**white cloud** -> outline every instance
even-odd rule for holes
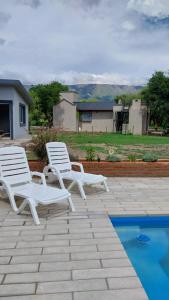
[[[122,28],[128,31],[131,31],[135,29],[137,27],[133,24],[135,23],[131,23],[133,22],[126,20],[128,21],[124,21],[122,24]]]
[[[51,0],[45,1],[29,0],[5,0],[1,6],[0,20],[3,19],[3,26],[0,26],[0,37],[2,40],[0,50],[0,77],[7,78],[16,78],[28,83],[48,82],[51,80],[56,80],[63,81],[67,83],[117,83],[121,84],[136,83],[141,83],[145,80],[156,70],[167,70],[169,67],[169,50],[168,29],[159,27],[149,30],[148,25],[143,23],[143,19],[139,14],[135,12],[136,8],[140,11],[140,5],[146,0],[139,1],[117,0],[119,1],[106,0],[95,0],[91,1],[79,0]]]
[[[152,17],[165,18],[169,16],[169,0],[129,0],[128,4],[128,8],[131,9],[132,9],[149,17]]]

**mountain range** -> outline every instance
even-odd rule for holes
[[[79,93],[80,97],[80,99],[96,99],[101,101],[110,100],[114,100],[115,96],[125,94],[137,93],[144,87],[140,86],[118,85],[102,84],[101,84],[78,84],[74,85],[69,85],[69,89],[75,91]]]
[[[69,85],[69,90],[75,91],[79,93],[79,98],[82,99],[96,99],[100,101],[109,101],[114,100],[115,96],[125,94],[137,93],[138,92],[143,88],[142,86],[138,86],[120,85],[100,84],[77,84],[73,85]],[[28,91],[33,85],[25,85],[25,87]]]

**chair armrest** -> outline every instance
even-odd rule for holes
[[[72,167],[74,165],[79,167],[81,172],[84,173],[84,169],[82,164],[77,162],[71,162]]]
[[[51,166],[49,165],[45,167],[43,171],[44,174],[47,175],[49,170],[52,172],[50,173],[53,173],[58,179],[61,189],[65,189],[64,183],[62,177],[62,176],[59,169],[55,166]]]
[[[34,176],[40,177],[43,185],[46,186],[46,182],[45,175],[44,174],[39,172],[34,171],[32,172],[31,173],[32,178]]]

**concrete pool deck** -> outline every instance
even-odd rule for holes
[[[137,300],[145,300],[147,297],[133,268],[107,215],[147,215],[169,214],[169,178],[109,178],[108,182],[111,191],[107,193],[95,188],[86,190],[88,195],[86,202],[82,200],[77,192],[73,191],[72,196],[76,209],[76,213],[70,213],[66,210],[67,204],[53,205],[39,208],[39,213],[41,217],[41,226],[35,226],[28,211],[19,216],[14,213],[6,200],[0,198],[0,299],[5,300],[73,300]]]

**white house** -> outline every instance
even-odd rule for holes
[[[23,138],[27,138],[29,134],[28,131],[28,108],[32,101],[32,100],[28,93],[24,87],[19,80],[0,79],[0,136],[7,136],[12,139]]]

